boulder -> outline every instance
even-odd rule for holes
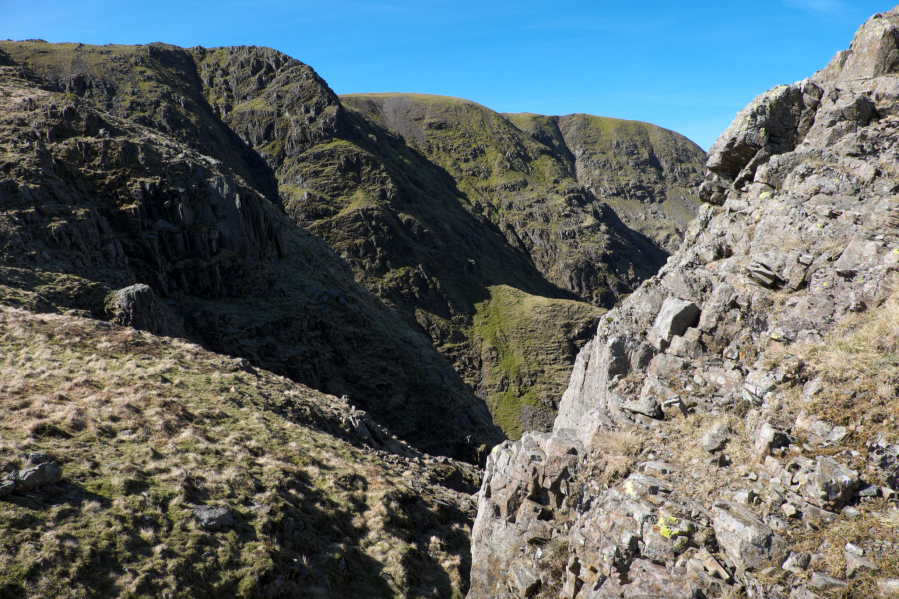
[[[649,333],[649,341],[658,349],[663,350],[667,348],[674,336],[684,335],[687,329],[696,325],[700,316],[701,311],[695,303],[675,298],[668,298],[664,302]]]
[[[730,436],[730,432],[727,426],[724,422],[718,421],[712,425],[701,438],[701,444],[704,451],[711,453],[722,449],[725,445]]]
[[[233,526],[235,522],[233,515],[228,507],[200,506],[193,509],[193,515],[201,526],[208,530],[218,530],[222,528]]]
[[[4,480],[0,482],[0,499],[12,493],[16,489],[16,484],[14,480]]]
[[[820,572],[813,572],[810,579],[810,585],[817,590],[829,590],[842,589],[848,586],[846,582],[822,573]]]
[[[793,430],[793,434],[798,437],[807,439],[810,442],[821,445],[837,443],[843,440],[848,434],[846,427],[840,426],[833,426],[822,420],[816,419],[808,415],[806,411],[802,410],[797,417]]]
[[[144,284],[137,284],[111,292],[105,300],[106,317],[117,324],[147,331],[156,335],[175,335],[178,330],[167,310],[160,305],[152,288]]]
[[[811,557],[809,553],[797,553],[791,552],[788,558],[784,562],[781,567],[783,570],[794,573],[797,573],[805,571],[809,565]]]
[[[810,502],[818,507],[825,508],[839,509],[852,498],[854,490],[859,486],[860,482],[858,473],[837,462],[834,458],[818,456],[816,460],[816,467],[814,471],[805,476],[806,481],[803,487],[803,492]]]
[[[868,573],[877,571],[878,567],[876,564],[862,556],[850,551],[844,551],[844,558],[846,562],[846,578],[853,578],[857,574],[861,572],[867,572]]]
[[[755,569],[770,559],[778,559],[786,546],[785,542],[747,508],[738,504],[727,502],[718,502],[712,510],[715,534],[719,544],[738,567],[742,569]]]
[[[26,492],[45,485],[57,484],[62,478],[62,467],[56,462],[47,462],[37,466],[20,471],[15,479],[15,488],[16,492]]]
[[[634,400],[622,403],[620,407],[633,413],[641,414],[654,419],[663,419],[663,412],[658,402],[653,395],[645,394]]]
[[[510,578],[520,597],[525,598],[534,596],[539,590],[541,582],[535,571],[531,568],[522,564],[515,564],[510,571]]]

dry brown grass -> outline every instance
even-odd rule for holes
[[[618,430],[611,430],[601,429],[594,436],[591,442],[596,470],[597,478],[600,482],[611,484],[625,477],[629,474],[642,450],[646,438],[644,433],[636,429]]]
[[[895,290],[883,304],[866,312],[848,317],[821,343],[800,343],[769,348],[765,364],[770,367],[792,362],[808,381],[820,376],[825,384],[823,390],[806,403],[800,399],[801,389],[782,387],[779,391],[785,397],[784,410],[794,416],[801,408],[832,424],[846,426],[856,432],[844,444],[863,451],[865,441],[879,437],[894,442],[899,441],[899,425],[896,421],[899,410],[899,290]]]

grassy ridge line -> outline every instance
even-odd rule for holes
[[[262,370],[244,372],[236,362],[188,343],[81,318],[1,308],[0,319],[0,461],[20,468],[22,452],[45,451],[59,458],[65,475],[61,486],[0,500],[0,596],[12,596],[225,597],[250,597],[279,590],[293,596],[391,597],[420,596],[461,597],[467,578],[469,503],[466,496],[432,484],[443,464],[379,454],[346,441],[352,409],[340,401]],[[221,532],[208,532],[196,524],[190,508],[198,504],[230,506],[237,524]]]

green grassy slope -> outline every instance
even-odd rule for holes
[[[470,562],[468,539],[472,505],[467,495],[440,485],[449,479],[468,487],[478,484],[464,468],[433,460],[376,452],[359,442],[352,420],[361,416],[346,403],[260,369],[246,369],[237,361],[176,339],[158,337],[90,319],[0,307],[0,463],[8,468],[22,468],[31,452],[45,452],[62,463],[62,483],[0,498],[0,597],[274,597],[463,597]],[[235,523],[218,530],[207,530],[193,516],[196,506],[229,507]],[[387,442],[400,452],[413,455],[394,439]]]

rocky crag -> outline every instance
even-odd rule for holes
[[[94,79],[88,86],[79,75],[36,72],[3,53],[2,94],[0,182],[3,303],[40,311],[72,310],[164,335],[186,337],[222,353],[239,356],[307,385],[350,399],[396,433],[425,451],[477,461],[479,449],[501,439],[482,400],[476,397],[427,339],[353,280],[351,269],[318,238],[297,226],[265,195],[266,185],[250,183],[266,176],[265,162],[245,158],[254,155],[200,103],[194,112],[206,118],[175,127],[177,134],[166,133],[165,105],[146,118],[127,96],[129,80],[118,82],[120,94],[107,103],[107,83]],[[96,49],[101,64],[129,64],[123,70],[136,77],[135,89],[159,84],[131,66],[146,59],[148,49]],[[202,153],[205,144],[216,149],[221,160]],[[71,47],[88,61],[96,54]]]
[[[899,434],[895,414],[899,413],[899,295],[896,290],[899,260],[899,10],[873,16],[859,30],[850,46],[810,79],[768,90],[742,111],[709,152],[702,207],[681,248],[658,273],[602,318],[594,337],[579,354],[552,433],[530,433],[496,447],[487,462],[473,534],[471,599],[514,597],[598,599],[616,597],[720,597],[786,598],[898,596],[899,592]]]
[[[112,292],[143,283],[161,300],[150,316],[115,317],[151,331],[185,335],[211,348],[240,356],[319,389],[348,397],[403,437],[430,451],[476,458],[477,448],[499,441],[480,405],[485,399],[501,428],[515,439],[522,430],[548,430],[576,354],[603,311],[662,265],[695,210],[703,152],[684,138],[649,125],[580,115],[561,118],[498,114],[468,101],[420,96],[336,96],[309,66],[268,48],[183,49],[162,44],[101,47],[33,42],[0,42],[9,109],[4,143],[4,201],[14,208],[6,222],[7,256],[22,266],[6,272],[12,296],[29,295],[29,306],[78,308],[104,318],[130,311],[107,306]],[[448,419],[460,428],[436,433],[426,423]],[[524,324],[518,316],[523,305],[540,307],[535,318]],[[322,250],[303,227],[321,237],[344,261]],[[445,360],[425,346],[430,341],[459,373],[447,372]],[[354,286],[349,274],[395,312]]]

